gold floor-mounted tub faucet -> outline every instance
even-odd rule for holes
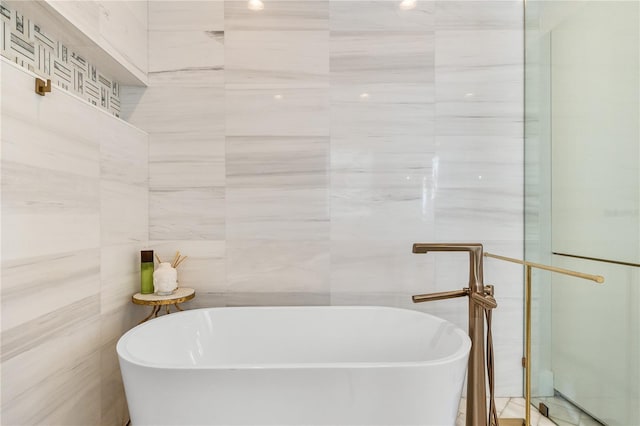
[[[469,300],[469,334],[472,344],[468,364],[467,377],[466,426],[486,426],[497,422],[495,411],[491,415],[495,418],[491,420],[487,418],[485,367],[485,343],[484,328],[485,312],[497,307],[497,303],[493,297],[493,287],[483,285],[483,245],[478,243],[414,243],[413,248],[413,253],[441,252],[469,252],[469,282],[467,287],[460,290],[428,294],[416,295],[412,297],[414,303],[468,296]]]

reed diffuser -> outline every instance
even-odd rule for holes
[[[188,256],[182,256],[178,250],[173,258],[171,262],[163,262],[157,254],[155,256],[159,264],[159,265],[153,275],[155,293],[162,296],[171,294],[178,288],[177,273],[177,268]]]

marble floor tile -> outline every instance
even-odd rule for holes
[[[436,1],[421,1],[416,3],[416,7],[410,10],[404,10],[399,7],[399,2],[372,0],[374,1],[345,0],[341,1],[330,1],[330,31],[387,31],[391,32],[422,31],[433,28]]]
[[[224,19],[225,31],[245,30],[262,31],[272,30],[285,31],[313,31],[329,29],[329,1],[302,0],[268,1],[259,13],[248,9],[245,1],[227,0],[224,4]]]
[[[225,88],[307,88],[316,87],[325,88],[329,86],[329,35],[327,31],[227,31],[225,35]]]

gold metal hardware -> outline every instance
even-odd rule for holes
[[[45,81],[39,78],[35,78],[35,93],[41,96],[44,96],[46,92],[51,92],[52,87],[50,78]]]
[[[540,401],[538,410],[542,416],[549,418],[549,408],[544,403],[541,402]]]
[[[590,260],[598,262],[614,264],[618,265],[636,267],[640,267],[640,263],[629,262],[612,260],[603,258],[583,256],[557,252],[552,252],[552,254],[559,256],[574,258],[579,259]]]
[[[530,262],[508,257],[493,254],[486,252],[483,256],[519,264],[553,272],[555,272],[580,278],[594,281],[600,284],[604,283],[604,277],[599,275],[595,275],[583,273],[561,268]]]
[[[430,301],[440,300],[460,297],[469,296],[469,289],[462,289],[464,290],[449,291],[436,293],[416,295],[412,296],[413,303],[420,303]]]
[[[593,281],[599,284],[604,283],[605,279],[600,275],[594,275],[555,267],[522,260],[493,254],[486,252],[483,256],[519,264],[525,266],[525,355],[522,359],[525,372],[525,419],[506,419],[500,419],[500,426],[506,426],[519,425],[530,426],[531,412],[531,342],[531,332],[532,268],[535,268]]]
[[[468,316],[469,328],[469,334],[472,344],[468,363],[467,376],[467,393],[466,426],[483,426],[487,424],[486,387],[484,330],[485,310],[494,309],[498,305],[492,295],[493,288],[485,290],[483,282],[483,245],[478,243],[415,243],[413,247],[413,253],[444,252],[460,251],[469,252],[469,287],[462,290],[417,295],[412,298],[415,303],[453,298],[465,296],[469,296],[469,312]],[[492,384],[490,375],[489,385]]]

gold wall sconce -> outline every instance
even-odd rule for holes
[[[51,84],[51,80],[47,78],[46,83],[43,79],[37,78],[35,80],[35,93],[41,96],[44,96],[46,92],[51,92],[52,85]]]

